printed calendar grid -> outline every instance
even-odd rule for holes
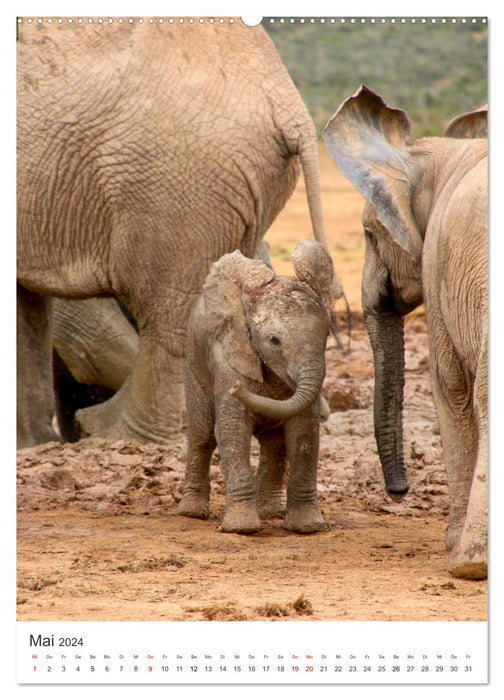
[[[18,622],[18,682],[23,683],[242,683],[464,683],[487,683],[487,622],[455,623],[327,623],[93,623],[38,623]]]

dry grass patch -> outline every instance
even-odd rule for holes
[[[276,604],[277,603],[267,603],[266,605],[257,607],[256,612],[260,615],[264,617],[273,618],[277,618],[289,616],[291,611],[288,606]]]
[[[275,603],[268,603],[255,609],[258,614],[264,617],[273,618],[277,618],[286,617],[293,614],[300,615],[313,615],[313,607],[310,601],[302,593],[297,599],[292,602],[282,605]]]
[[[247,617],[241,609],[234,603],[230,602],[231,603],[219,604],[197,608],[186,608],[187,612],[199,613],[202,614],[203,618],[208,621],[246,621]]]
[[[18,588],[20,589],[32,591],[39,591],[50,586],[55,585],[59,582],[55,579],[44,578],[34,576],[36,577],[29,577],[22,579],[18,581]]]
[[[174,555],[167,557],[152,557],[145,559],[133,561],[117,567],[118,571],[125,572],[136,573],[144,571],[154,571],[172,568],[180,568],[184,566],[184,562],[178,557]]]

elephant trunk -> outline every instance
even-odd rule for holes
[[[387,492],[393,500],[400,502],[409,489],[404,465],[403,450],[403,431],[402,416],[404,385],[404,317],[389,307],[370,312],[365,312],[364,316],[373,352],[375,375],[374,400],[374,420],[375,436]]]
[[[311,366],[309,370],[300,372],[295,392],[290,398],[283,400],[277,400],[252,393],[238,381],[228,392],[236,397],[248,408],[264,415],[275,419],[286,420],[296,416],[311,406],[319,397],[325,373],[325,364],[322,360],[316,367]]]

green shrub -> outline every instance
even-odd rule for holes
[[[335,21],[310,24],[270,23],[267,17],[262,23],[275,44],[293,80],[306,103],[315,122],[319,135],[328,120],[344,99],[354,93],[360,84],[364,84],[382,96],[387,104],[404,109],[412,121],[414,136],[442,135],[445,126],[454,116],[478,107],[487,102],[487,27],[482,21],[462,23],[459,18],[456,23],[411,23],[409,17],[406,22],[366,24]]]

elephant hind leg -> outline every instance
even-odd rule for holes
[[[76,442],[83,436],[82,428],[75,416],[76,412],[84,407],[92,405],[99,401],[107,400],[113,392],[105,387],[79,383],[75,378],[56,350],[53,350],[53,365],[54,389],[58,429],[64,442]]]
[[[459,578],[478,580],[487,578],[487,478],[487,453],[486,444],[481,444],[472,481],[470,494],[464,526],[456,543],[450,552],[448,566],[450,574]],[[482,436],[486,443],[486,435]]]
[[[450,573],[461,578],[486,578],[486,418],[481,420],[479,413],[483,410],[477,397],[485,393],[482,385],[487,383],[480,369],[474,379],[462,364],[447,335],[430,332],[431,357],[436,358],[432,365],[432,387],[440,428],[449,492],[450,523],[446,535],[446,545],[450,549],[449,564]]]
[[[116,425],[120,420],[126,406],[130,390],[131,380],[129,376],[117,392],[102,402],[80,408],[75,413],[75,419],[81,435],[112,437],[119,439],[122,437],[128,437],[131,439],[138,439],[135,434],[118,433],[116,436],[113,431]]]
[[[434,369],[432,379],[432,388],[440,429],[448,485],[449,505],[449,524],[445,537],[446,547],[451,550],[459,539],[464,525],[477,455],[478,438],[473,410],[469,395],[466,400],[455,403],[449,390],[438,371]],[[463,390],[470,394],[471,388]],[[458,397],[462,393],[457,391]]]
[[[487,579],[487,542],[488,538],[487,519],[488,515],[487,504],[487,456],[486,433],[480,435],[480,442],[475,470],[473,476],[466,516],[462,530],[458,539],[451,551],[449,557],[448,568],[451,575],[460,578],[478,580]]]
[[[51,299],[29,291],[18,284],[17,291],[17,448],[32,446],[43,442],[58,441],[59,437],[51,425],[55,412],[55,405],[52,380],[52,364]]]
[[[141,335],[137,360],[132,373],[125,381],[119,390],[108,401],[78,410],[75,416],[85,434],[104,437],[111,440],[127,439],[145,443],[149,442],[168,443],[179,438],[182,425],[183,375],[183,358],[170,355],[163,342]]]
[[[488,469],[487,390],[487,345],[485,341],[479,363],[474,385],[474,413],[476,418],[478,430],[478,445],[474,471],[471,483],[466,515],[463,528],[457,542],[450,553],[449,562],[449,571],[454,576],[470,579],[485,579],[487,575],[488,506],[488,488],[487,473]]]

